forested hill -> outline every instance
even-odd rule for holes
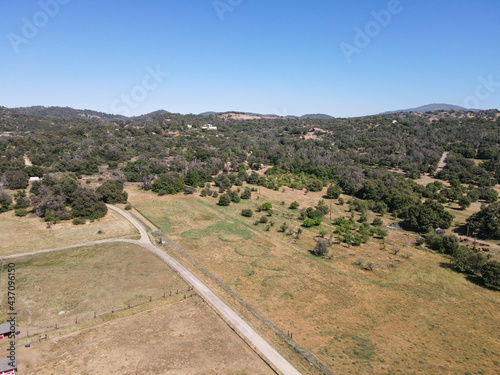
[[[110,121],[118,121],[126,119],[126,116],[115,115],[89,110],[82,110],[65,107],[53,107],[34,106],[30,107],[24,107],[12,108],[11,111],[20,114],[53,118],[68,119],[79,118],[109,122]]]
[[[22,114],[0,107],[0,212],[14,207],[8,193],[2,187],[15,190],[28,188],[28,177],[43,177],[43,183],[30,191],[35,201],[57,203],[48,217],[60,217],[64,212],[64,201],[77,212],[81,206],[102,208],[100,195],[88,189],[81,189],[69,196],[62,194],[68,180],[74,188],[80,185],[82,175],[95,175],[120,182],[141,182],[140,187],[160,193],[192,192],[210,182],[215,183],[221,193],[245,182],[277,190],[284,186],[318,192],[332,183],[344,193],[365,200],[377,212],[387,211],[404,220],[408,227],[420,232],[433,227],[448,228],[451,223],[451,215],[445,213],[442,203],[454,202],[465,208],[478,198],[490,203],[498,200],[498,194],[491,187],[500,182],[500,113],[496,110],[477,112],[442,111],[427,113],[402,113],[345,119],[316,119],[219,115],[185,115],[163,112],[111,122],[77,116],[73,118],[58,118]],[[413,182],[425,173],[450,182],[450,188],[436,182],[425,187]],[[445,151],[449,152],[444,169],[435,174],[439,160]],[[111,185],[112,195],[120,195],[123,187]],[[17,199],[22,207],[27,205],[22,190]],[[81,205],[75,194],[84,194],[85,201]],[[265,175],[253,172],[266,167]],[[491,232],[500,239],[500,228]],[[38,212],[44,216],[48,206]]]
[[[466,183],[482,181],[489,184],[492,178],[500,180],[498,157],[500,138],[500,115],[497,110],[474,112],[439,111],[430,113],[403,113],[344,119],[260,118],[241,120],[215,115],[185,115],[163,112],[132,118],[114,118],[110,115],[102,115],[99,120],[77,116],[72,118],[44,117],[39,115],[19,114],[16,110],[0,108],[0,173],[24,167],[23,155],[27,154],[33,163],[46,171],[63,171],[88,174],[96,172],[98,166],[109,163],[127,176],[127,163],[138,158],[144,166],[136,173],[142,178],[154,176],[168,171],[181,172],[191,168],[205,171],[210,175],[242,163],[252,166],[269,165],[282,172],[305,173],[323,180],[339,180],[347,177],[361,183],[366,172],[374,168],[394,169],[412,176],[434,171],[443,152],[450,151],[449,167],[441,173],[448,179],[457,178]],[[201,128],[209,123],[218,128],[207,130]],[[478,166],[470,159],[484,160]]]

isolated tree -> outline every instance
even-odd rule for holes
[[[231,197],[226,193],[227,194],[222,194],[219,198],[218,205],[223,206],[229,206],[231,202]]]
[[[250,199],[251,197],[251,192],[250,188],[246,187],[248,188],[245,188],[245,189],[241,195],[241,199]]]
[[[327,241],[323,238],[315,238],[316,244],[316,245],[313,251],[313,254],[317,256],[325,256],[328,252],[328,246]]]
[[[252,217],[253,215],[253,211],[250,209],[243,209],[241,213],[243,217],[244,216],[247,217]]]
[[[289,208],[294,210],[298,208],[299,207],[299,203],[296,201],[295,201],[291,203],[289,207]]]
[[[333,199],[338,199],[340,196],[341,192],[341,188],[337,185],[330,185],[327,190],[327,194],[328,198]]]

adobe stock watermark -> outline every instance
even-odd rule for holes
[[[170,73],[161,71],[159,65],[154,69],[149,66],[145,68],[147,73],[140,84],[132,88],[129,93],[123,94],[111,104],[111,109],[112,113],[120,114],[126,116],[130,115],[131,110],[136,109],[140,104],[146,100],[150,92],[156,90],[169,74]]]
[[[13,49],[16,54],[20,52],[20,46],[24,44],[28,44],[30,40],[36,37],[41,29],[45,27],[49,23],[50,19],[56,17],[60,10],[62,5],[68,4],[71,0],[40,0],[38,3],[40,10],[36,11],[31,17],[24,17],[21,19],[22,23],[20,34],[8,32],[7,37]]]
[[[227,12],[233,12],[237,6],[241,5],[243,2],[243,0],[214,0],[212,4],[220,20],[220,21],[224,21],[224,14]]]
[[[495,82],[493,78],[493,74],[491,74],[486,78],[479,76],[478,78],[479,84],[477,85],[473,95],[468,96],[464,101],[464,107],[470,109],[478,109],[480,106],[480,102],[488,100],[495,92],[496,88],[500,88],[500,81]]]
[[[373,40],[381,34],[382,30],[390,24],[394,16],[400,14],[404,9],[404,8],[400,0],[389,0],[386,8],[379,11],[372,10],[370,13],[373,19],[371,21],[367,22],[363,29],[359,27],[354,28],[355,35],[352,44],[342,42],[339,46],[348,64],[352,62],[352,57],[354,54],[359,55],[363,49],[367,48]]]

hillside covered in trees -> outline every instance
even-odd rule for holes
[[[72,174],[75,178],[99,173],[99,167],[105,165],[117,181],[141,182],[146,190],[166,180],[171,193],[182,191],[185,186],[202,186],[215,178],[217,185],[227,189],[244,181],[274,189],[284,186],[318,191],[332,183],[340,185],[344,193],[372,202],[374,209],[388,211],[406,220],[410,228],[421,232],[428,228],[424,212],[439,210],[439,205],[448,201],[455,201],[466,207],[481,198],[492,204],[497,198],[491,187],[500,182],[500,113],[495,110],[479,112],[442,111],[422,113],[400,113],[344,119],[316,119],[265,117],[242,121],[219,115],[182,115],[161,111],[139,117],[125,118],[108,115],[85,116],[79,111],[57,108],[51,111],[36,109],[14,110],[0,107],[0,171],[2,187],[13,189],[26,189],[29,177],[41,177],[53,173]],[[449,151],[447,166],[435,176],[452,183],[449,188],[437,183],[425,187],[412,182],[424,173],[433,174],[444,151]],[[265,175],[250,172],[266,167]],[[26,157],[33,165],[26,166]],[[430,201],[425,206],[423,199]]]

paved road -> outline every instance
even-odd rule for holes
[[[141,236],[140,240],[117,239],[100,240],[72,246],[36,251],[37,252],[19,254],[3,257],[2,259],[16,258],[21,256],[38,254],[64,250],[79,247],[96,245],[115,242],[122,242],[134,244],[144,247],[151,252],[167,263],[183,277],[197,292],[226,318],[239,333],[242,336],[256,348],[263,355],[267,358],[268,362],[273,364],[274,368],[279,370],[283,375],[301,375],[298,371],[241,318],[196,277],[176,260],[152,244],[146,231],[133,217],[126,212],[114,206],[107,205],[109,209],[116,211],[127,219],[139,230]]]

